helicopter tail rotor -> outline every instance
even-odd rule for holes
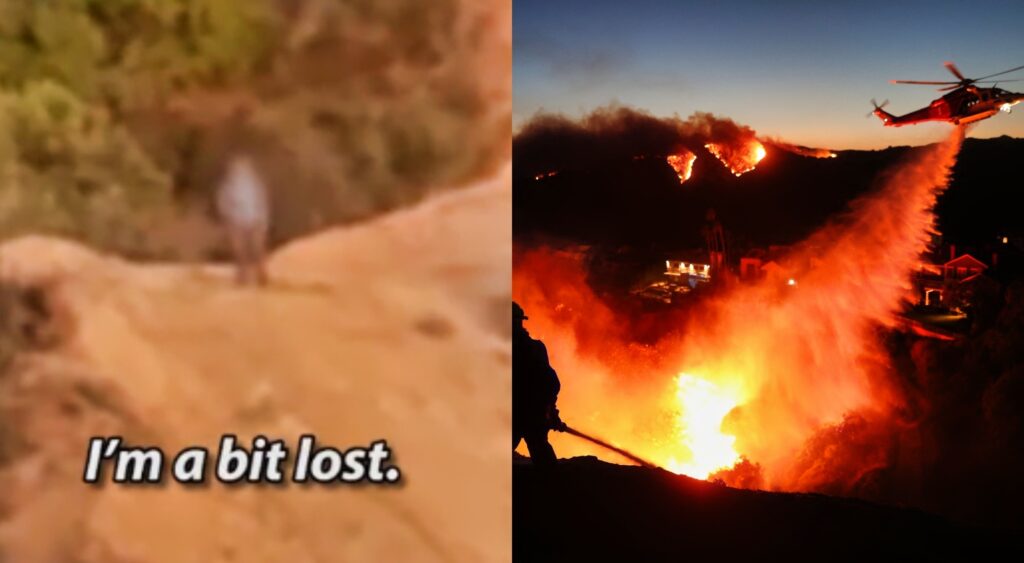
[[[867,113],[865,117],[868,118],[874,115],[878,115],[880,111],[883,115],[887,113],[882,110],[889,102],[888,98],[880,104],[872,97],[871,102],[874,108],[871,112]]]
[[[875,109],[867,116],[874,115],[880,119],[885,126],[896,126],[896,117],[882,109],[888,104],[888,99],[879,104],[873,99],[871,101]]]

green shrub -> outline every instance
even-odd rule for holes
[[[104,247],[131,250],[144,244],[144,228],[148,216],[169,205],[171,194],[169,176],[155,165],[123,125],[115,124],[102,109],[88,106],[67,89],[53,81],[29,83],[17,92],[0,92],[0,235],[5,237],[32,231],[42,231],[73,237]]]

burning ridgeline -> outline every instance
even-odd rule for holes
[[[621,160],[656,158],[663,159],[683,185],[692,178],[695,162],[703,155],[713,157],[734,176],[739,177],[753,170],[768,154],[766,145],[804,156],[819,158],[833,158],[837,155],[832,151],[796,145],[771,137],[761,138],[749,127],[709,113],[698,112],[684,120],[678,117],[658,118],[637,110],[620,106],[610,106],[596,110],[578,121],[556,114],[541,114],[530,121],[516,137],[513,146],[517,170],[530,174],[537,182],[557,176],[561,170],[585,169],[594,163]]]
[[[700,153],[712,155],[735,175],[739,176],[753,169],[766,154],[766,150],[753,130],[725,118],[719,118],[707,113],[696,113],[686,120],[677,117],[662,119],[627,107],[611,106],[597,110],[578,121],[560,115],[542,114],[531,120],[515,138],[512,148],[517,171],[529,174],[537,181],[555,176],[561,170],[586,169],[594,163],[641,158],[661,158],[672,168],[682,184],[691,178],[695,161]]]

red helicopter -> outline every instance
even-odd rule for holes
[[[896,84],[944,85],[939,91],[952,90],[926,107],[901,116],[895,116],[883,110],[888,100],[879,105],[872,100],[875,109],[872,113],[882,120],[885,126],[896,127],[930,121],[943,121],[958,125],[967,124],[991,117],[1000,111],[1010,113],[1012,106],[1024,100],[1024,94],[1010,92],[994,87],[979,87],[975,84],[996,84],[1000,82],[1017,82],[1024,79],[1016,79],[999,81],[985,80],[993,77],[1024,69],[1022,66],[975,79],[966,78],[952,62],[945,62],[944,65],[959,81],[919,81],[891,80]]]

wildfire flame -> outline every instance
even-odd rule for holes
[[[559,171],[550,171],[545,173],[541,173],[534,176],[534,180],[538,181],[547,178],[553,177],[557,175]]]
[[[738,177],[754,169],[757,165],[766,155],[766,151],[763,145],[755,139],[732,145],[710,142],[705,144],[705,148],[734,174]]]
[[[706,479],[715,471],[731,468],[741,459],[735,448],[736,437],[721,431],[723,418],[739,404],[738,396],[707,380],[683,373],[678,376],[676,398],[680,408],[678,419],[680,440],[688,455],[686,461],[680,461],[673,457],[668,459],[666,466],[671,471],[700,479]]]
[[[669,155],[666,159],[667,163],[673,168],[679,179],[681,185],[691,178],[694,164],[696,160],[697,156],[693,153],[689,151],[684,151],[680,153]]]

